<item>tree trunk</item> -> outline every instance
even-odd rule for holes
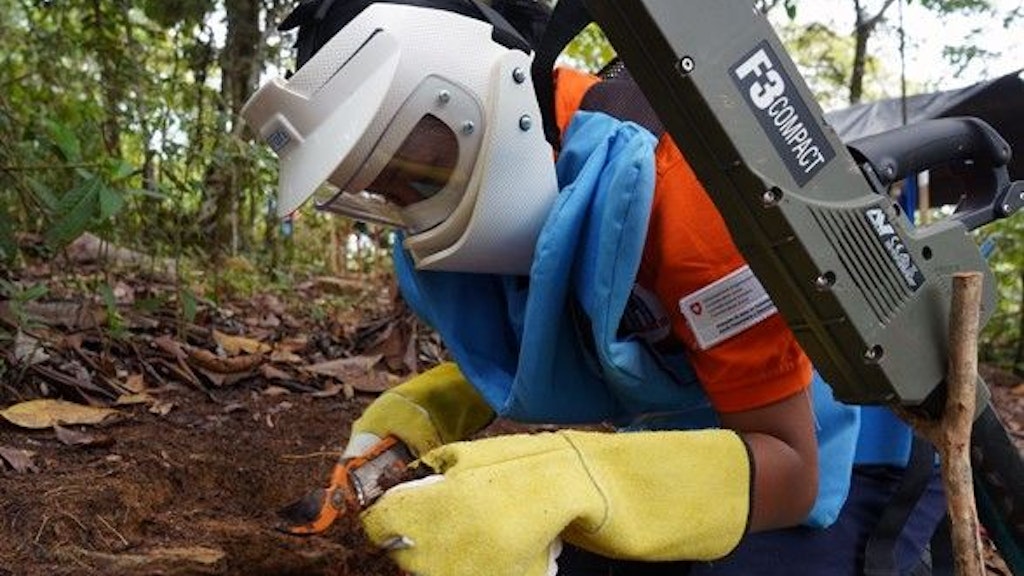
[[[230,119],[230,134],[235,137],[242,137],[246,127],[239,114],[242,107],[255,90],[253,68],[261,66],[257,58],[262,40],[259,22],[262,0],[225,0],[227,27],[225,46],[220,58],[220,66],[222,71],[221,102],[222,109]],[[213,240],[212,244],[213,256],[216,261],[225,255],[236,253],[242,240],[239,236],[240,200],[242,196],[239,176],[247,172],[245,166],[248,160],[225,148],[219,160],[210,165],[207,174],[208,192],[213,205],[212,220],[207,226]],[[236,148],[228,143],[230,149]]]
[[[121,127],[123,122],[118,107],[125,101],[125,92],[123,79],[120,69],[123,43],[118,41],[118,33],[122,24],[121,19],[127,20],[127,6],[105,7],[101,0],[93,0],[91,19],[92,30],[91,39],[91,48],[100,66],[101,81],[105,114],[101,127],[104,144],[107,153],[114,157],[121,157]],[[126,12],[118,17],[117,12],[118,8]]]
[[[885,11],[897,0],[886,0],[875,15],[868,15],[860,0],[854,0],[854,5],[856,16],[854,31],[855,43],[855,48],[849,87],[849,101],[851,105],[860,103],[863,96],[863,85],[866,67],[868,43],[871,36],[879,24],[884,18]]]

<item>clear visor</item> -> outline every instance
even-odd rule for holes
[[[358,219],[405,228],[415,234],[442,223],[454,210],[465,192],[481,141],[482,119],[476,100],[449,83],[431,76],[409,98],[399,111],[367,158],[344,186],[323,190],[316,205],[319,209],[343,214]],[[337,172],[330,180],[329,185],[339,180]]]

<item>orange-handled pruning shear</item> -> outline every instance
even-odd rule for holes
[[[387,436],[362,455],[352,458],[340,460],[332,470],[328,487],[314,490],[297,501],[282,508],[279,513],[284,522],[277,528],[286,533],[298,535],[318,534],[324,532],[340,517],[348,513],[356,514],[372,504],[389,488],[397,484],[415,478],[416,474],[410,474],[408,465],[414,458],[404,443],[392,436]]]

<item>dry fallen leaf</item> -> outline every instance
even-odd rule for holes
[[[126,394],[122,394],[116,399],[115,404],[120,405],[125,405],[142,404],[154,402],[156,400],[147,393],[143,392],[142,393]]]
[[[35,429],[49,428],[57,424],[72,425],[85,425],[98,424],[121,415],[118,411],[111,409],[87,406],[66,401],[50,399],[38,399],[17,404],[0,411],[0,415],[11,423],[24,428]]]
[[[387,390],[394,386],[395,381],[389,377],[389,373],[377,371],[359,375],[353,375],[344,381],[345,385],[350,387],[356,391],[370,393],[379,393]]]
[[[113,437],[106,435],[97,435],[85,432],[80,432],[57,425],[54,425],[54,431],[56,436],[63,444],[71,446],[100,447],[112,445],[114,441]]]
[[[237,336],[230,335],[214,330],[213,335],[215,341],[229,356],[233,356],[243,352],[250,354],[257,354],[271,351],[270,346],[253,339]]]
[[[49,360],[50,356],[45,350],[41,341],[24,333],[19,330],[15,336],[14,343],[14,357],[18,364],[29,366]]]
[[[258,355],[237,356],[228,358],[220,357],[208,350],[197,348],[189,351],[189,361],[197,367],[207,371],[219,374],[235,374],[249,371],[257,367],[263,360],[262,356]]]
[[[260,368],[261,375],[268,380],[292,380],[293,376],[286,372],[268,364],[264,364]]]
[[[125,389],[133,393],[142,393],[147,387],[145,383],[143,374],[139,373],[128,375],[122,385]]]
[[[0,464],[5,461],[17,472],[21,473],[30,472],[38,472],[38,468],[31,460],[35,453],[30,451],[12,448],[4,446],[0,446]],[[0,470],[4,467],[0,465]]]
[[[273,362],[298,364],[304,362],[304,359],[300,356],[289,350],[285,349],[276,349],[271,353],[270,360]]]
[[[301,369],[307,372],[332,377],[352,386],[354,389],[365,392],[380,392],[391,387],[381,372],[375,370],[374,366],[383,358],[379,355],[360,356],[338,359],[307,366]]]
[[[148,411],[151,413],[161,416],[166,416],[176,406],[173,402],[158,400],[151,405]]]
[[[312,392],[310,395],[315,398],[324,398],[336,396],[343,391],[343,386],[339,384],[331,384],[320,391]]]

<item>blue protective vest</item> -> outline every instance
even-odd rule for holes
[[[654,194],[656,138],[646,129],[600,112],[577,111],[566,132],[556,168],[561,191],[538,239],[530,278],[416,270],[406,251],[396,249],[395,262],[400,289],[411,308],[439,333],[464,374],[499,415],[519,421],[567,424],[612,422],[625,429],[689,429],[715,426],[718,420],[685,357],[656,353],[642,339],[618,333],[640,263]],[[847,494],[855,454],[862,462],[906,464],[911,437],[906,427],[886,411],[844,405],[835,401],[828,385],[816,373],[812,388],[819,446],[819,495],[807,524],[825,527],[836,518]]]

